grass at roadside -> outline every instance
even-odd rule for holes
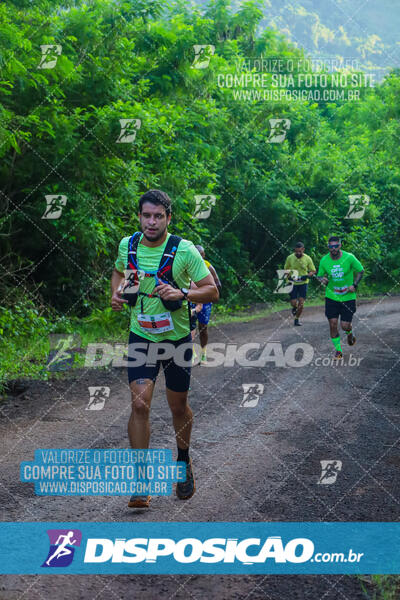
[[[358,576],[363,592],[367,600],[398,600],[400,597],[400,576],[396,575],[375,575],[367,576],[361,575],[363,576]]]
[[[277,312],[290,309],[290,305],[288,301],[278,300],[273,303],[264,305],[258,304],[251,309],[233,310],[229,310],[225,311],[223,307],[214,311],[215,313],[209,326],[218,325],[222,325],[227,323],[252,321],[258,319],[265,318]],[[322,312],[323,311],[325,300],[324,296],[315,297],[306,300],[306,307],[321,307]],[[371,301],[373,299],[378,302],[381,299],[387,298],[387,296],[369,296],[359,296],[357,300],[358,303]]]

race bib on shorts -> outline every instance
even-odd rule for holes
[[[158,314],[154,315],[138,314],[137,318],[140,329],[144,332],[150,332],[155,334],[159,333],[163,333],[174,329],[172,318],[170,312],[165,312]]]

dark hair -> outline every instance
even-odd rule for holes
[[[301,242],[297,242],[295,246],[295,248],[304,248],[304,244]]]
[[[336,236],[331,236],[328,241],[328,243],[331,242],[341,242],[340,237]]]
[[[141,213],[144,202],[149,202],[155,205],[162,205],[165,209],[167,216],[171,214],[171,201],[167,193],[160,190],[149,190],[142,195],[139,200],[139,213]]]

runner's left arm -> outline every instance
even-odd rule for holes
[[[353,292],[355,292],[357,287],[364,275],[364,270],[360,271],[355,273],[353,285],[349,286],[348,291]]]
[[[215,269],[211,264],[209,267],[209,270],[211,274],[213,277],[214,281],[219,293],[219,297],[221,294],[222,284]]]
[[[363,266],[359,260],[353,255],[352,256],[352,265],[355,273],[353,285],[349,286],[349,291],[355,292],[357,287],[364,275],[364,271]],[[353,288],[352,291],[350,288]]]
[[[196,248],[192,244],[188,249],[187,274],[191,280],[195,283],[196,288],[189,290],[188,299],[189,300],[196,303],[216,303],[219,298],[219,293],[213,277]]]
[[[216,303],[219,298],[219,293],[213,278],[211,274],[199,281],[195,281],[197,288],[191,289],[189,291],[188,298],[191,302],[200,303]]]
[[[196,303],[194,307],[192,310],[192,315],[194,311],[196,313],[197,313],[201,311],[203,307],[203,304],[199,303],[197,305]],[[195,289],[197,288],[196,284],[192,281],[190,283],[190,287],[191,289]],[[193,302],[192,304],[194,304]]]
[[[206,266],[203,259],[193,244],[190,242],[186,249],[187,255],[185,269],[188,279],[195,283],[196,288],[190,288],[187,299],[194,303],[213,303],[218,302],[219,294],[213,278],[210,272]],[[167,284],[160,284],[155,289],[160,297],[165,300],[177,300],[182,299],[184,295],[181,289],[173,287]]]
[[[354,283],[352,284],[357,287],[363,277],[364,275],[364,271],[362,271],[357,273],[354,279]]]
[[[313,276],[316,274],[316,269],[314,264],[311,258],[310,258],[308,262],[308,276],[312,277]]]
[[[216,303],[219,297],[219,293],[211,274],[198,281],[195,281],[197,288],[190,288],[187,297],[189,301],[197,304],[202,303]],[[160,284],[155,289],[158,295],[164,300],[178,300],[183,299],[184,295],[180,289],[174,288],[168,284]]]

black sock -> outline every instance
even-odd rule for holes
[[[182,449],[178,447],[178,456],[177,460],[179,461],[183,461],[187,463],[189,463],[189,448],[185,449]]]

